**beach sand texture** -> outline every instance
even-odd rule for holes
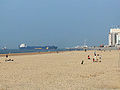
[[[103,56],[102,57],[102,62],[92,62],[92,60],[88,60],[87,57],[89,54],[92,59],[93,57],[94,51],[86,51],[88,52],[80,51],[69,51],[58,53],[39,54],[33,55],[9,56],[11,57],[8,58],[14,59],[14,61],[4,62],[5,58],[4,57],[0,57],[0,90],[120,90],[120,69],[119,62],[120,64],[119,55],[120,51],[114,50],[112,51],[101,51],[96,51],[96,53],[98,53]],[[80,64],[82,60],[84,60],[84,64]]]

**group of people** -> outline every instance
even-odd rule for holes
[[[101,62],[102,56],[98,54],[96,54],[96,50],[94,53],[94,57],[92,58],[93,62]],[[91,58],[89,54],[88,56],[88,60],[91,60]],[[84,64],[84,60],[82,60],[81,64]]]
[[[102,57],[101,56],[101,55],[95,53],[97,52],[94,52],[93,62],[101,62]],[[89,54],[88,57],[89,61],[91,59]]]
[[[6,56],[6,60],[4,61],[15,61],[12,59],[8,58],[8,54],[6,54],[5,58]]]

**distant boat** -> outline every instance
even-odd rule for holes
[[[87,43],[86,45],[86,41],[85,39],[84,44],[82,47],[83,48],[88,48]]]
[[[80,47],[84,48],[88,48],[88,46],[86,45]]]
[[[80,49],[82,47],[78,45],[78,46],[73,47],[76,49]]]
[[[32,50],[54,50],[58,48],[57,46],[27,46],[27,44],[20,44],[19,47],[19,49],[23,49]]]
[[[85,39],[84,44],[83,46],[79,46],[79,45],[74,48],[79,49],[81,48],[84,49],[88,48],[87,43],[86,45],[86,41]]]

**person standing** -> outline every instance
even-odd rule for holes
[[[96,56],[96,50],[94,53],[94,56]]]
[[[88,59],[90,59],[90,56],[88,54]]]
[[[8,55],[6,53],[6,58],[8,58]]]

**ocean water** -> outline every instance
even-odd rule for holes
[[[62,49],[50,50],[30,50],[18,49],[10,49],[2,50],[1,48],[0,53],[0,54],[4,54],[15,53],[24,53],[37,52],[47,52],[60,51],[74,51],[72,50]],[[83,49],[79,49],[77,50],[81,50]]]
[[[24,53],[37,52],[42,52],[55,51],[59,51],[57,50],[26,50],[22,49],[24,50],[20,49],[7,49],[5,50],[0,50],[0,54],[4,54],[15,53]]]

